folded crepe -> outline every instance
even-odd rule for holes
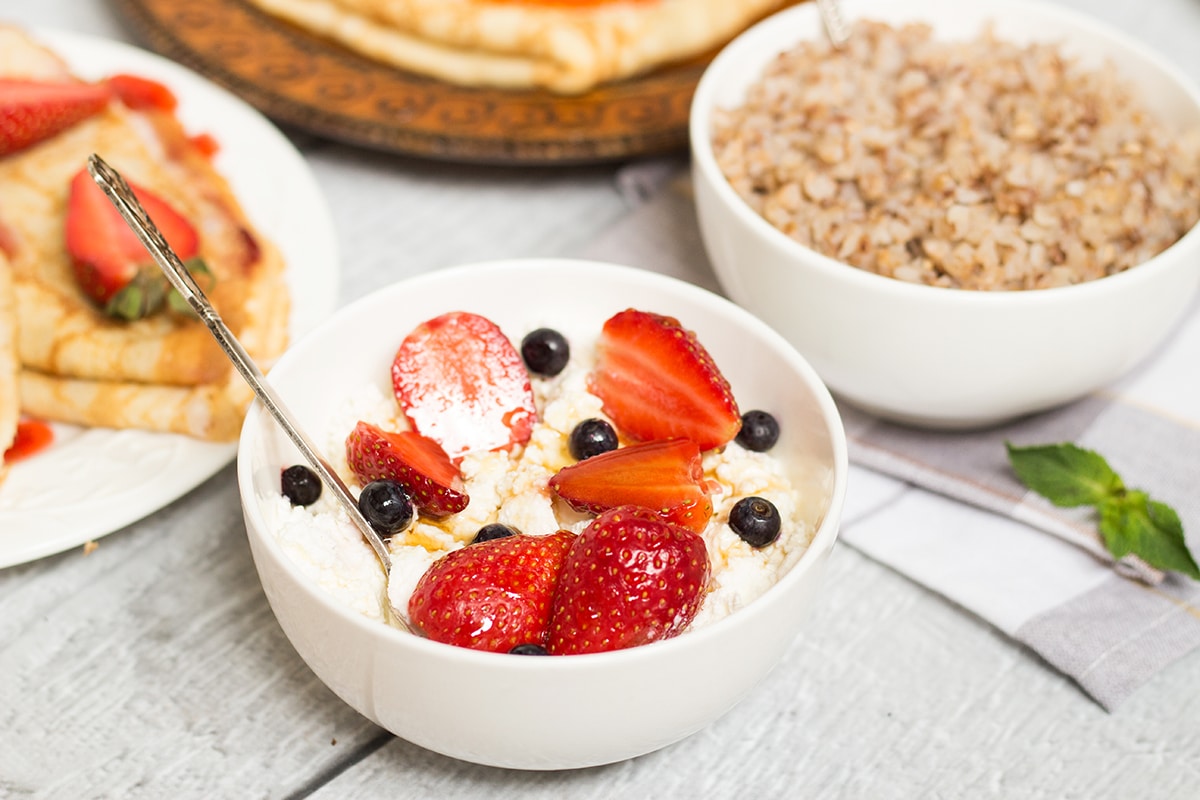
[[[384,63],[462,85],[521,89],[542,88],[565,94],[585,92],[599,84],[645,72],[660,65],[698,55],[719,46],[759,18],[789,3],[785,0],[599,0],[579,4],[508,0],[249,0],[264,11]]]
[[[11,270],[2,245],[2,235],[0,235],[0,478],[4,477],[2,453],[12,445],[18,423],[19,409],[17,381],[19,370],[16,347],[16,324]]]
[[[18,381],[20,366],[17,350],[17,320],[10,255],[15,247],[12,234],[3,224],[3,195],[0,193],[0,455],[11,446],[14,440],[19,419],[19,402]],[[21,31],[7,26],[0,26],[0,76],[23,77],[70,78],[58,57],[43,48],[33,45]],[[5,464],[0,457],[0,480],[4,476]]]
[[[65,244],[66,207],[71,179],[95,152],[128,180],[157,194],[189,221],[199,235],[199,255],[216,278],[209,299],[252,357],[265,367],[285,347],[289,302],[282,258],[274,245],[254,229],[225,181],[171,112],[154,109],[133,109],[114,99],[102,112],[30,148],[0,159],[0,223],[5,231],[15,299],[21,411],[40,418],[91,426],[168,431],[222,441],[235,438],[252,395],[201,321],[181,314],[160,313],[132,322],[110,318],[79,289]],[[69,78],[65,65],[48,50],[14,29],[0,29],[0,74],[53,79]]]

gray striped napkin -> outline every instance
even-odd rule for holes
[[[1005,441],[1018,445],[1070,442],[1100,452],[1131,487],[1140,488],[1179,511],[1193,554],[1200,551],[1200,353],[1200,305],[1156,357],[1118,385],[1060,409],[978,432],[930,432],[886,423],[841,403],[853,466],[842,541],[968,609],[1033,650],[1109,711],[1153,676],[1200,645],[1200,583],[1176,574],[1162,574],[1134,558],[1114,563],[1099,541],[1089,510],[1060,509],[1024,489],[1008,469]],[[652,161],[626,167],[618,176],[618,185],[632,211],[576,255],[642,267],[720,291],[699,236],[685,165],[672,161]]]

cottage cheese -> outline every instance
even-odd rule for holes
[[[592,516],[575,512],[548,490],[548,480],[561,468],[575,462],[567,450],[570,431],[585,418],[603,417],[601,400],[587,391],[586,382],[591,363],[586,353],[574,352],[565,372],[552,379],[532,379],[540,418],[524,448],[467,455],[459,466],[471,501],[464,511],[441,520],[418,519],[407,531],[388,542],[393,562],[390,581],[386,580],[374,554],[328,491],[312,507],[294,507],[281,495],[265,508],[271,529],[294,562],[326,591],[348,607],[374,619],[386,620],[385,603],[404,610],[414,587],[427,568],[441,556],[470,542],[482,525],[499,521],[531,535],[547,535],[561,529],[581,532]],[[703,534],[713,569],[709,591],[690,629],[700,628],[733,613],[766,592],[803,553],[813,536],[813,526],[804,519],[801,493],[790,484],[782,464],[770,454],[751,452],[732,442],[721,451],[708,452],[703,459],[704,476],[720,489],[713,495],[714,517]],[[401,430],[406,424],[393,398],[375,385],[367,385],[334,410],[325,433],[323,453],[355,493],[360,487],[345,461],[345,437],[359,420],[369,421],[385,429]],[[760,550],[747,545],[728,525],[728,513],[737,500],[750,495],[767,497],[779,510],[783,523],[779,540]]]

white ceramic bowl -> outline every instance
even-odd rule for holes
[[[278,496],[280,469],[301,459],[264,409],[256,405],[249,414],[239,444],[238,477],[250,545],[266,596],[286,636],[320,679],[357,711],[400,737],[440,753],[481,764],[526,769],[563,769],[613,762],[655,750],[695,732],[728,710],[772,669],[795,636],[819,586],[824,563],[834,543],[845,490],[847,464],[844,433],[833,401],[813,370],[781,336],[733,303],[682,281],[631,268],[581,261],[521,260],[448,269],[400,282],[347,306],[287,351],[269,377],[303,428],[321,431],[347,391],[373,379],[385,384],[397,343],[418,323],[449,310],[468,310],[488,316],[514,338],[541,324],[598,332],[605,318],[629,306],[674,315],[695,331],[727,375],[743,408],[766,408],[778,413],[783,433],[772,453],[786,460],[791,479],[810,493],[815,537],[805,554],[772,589],[744,609],[705,628],[647,646],[593,655],[533,658],[471,651],[414,637],[346,609],[302,573],[268,529],[263,504]]]
[[[1200,284],[1200,229],[1195,228],[1162,254],[1124,273],[1071,287],[1021,292],[987,292],[936,288],[879,276],[818,254],[775,229],[740,199],[715,163],[710,140],[712,110],[738,106],[770,58],[802,41],[823,35],[815,3],[808,3],[780,12],[744,33],[723,50],[707,69],[694,96],[690,124],[695,200],[704,242],[725,293],[778,330],[802,352],[835,395],[878,414],[909,423],[934,427],[977,427],[1059,405],[1111,383],[1151,354],[1178,323]],[[868,18],[890,22],[925,21],[944,37],[965,38],[978,33],[986,21],[994,21],[998,37],[1018,42],[1053,41],[1092,64],[1110,58],[1152,111],[1178,130],[1200,127],[1200,94],[1184,76],[1140,43],[1086,16],[1051,4],[1012,0],[847,0],[847,19]]]

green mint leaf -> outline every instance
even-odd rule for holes
[[[1160,569],[1178,571],[1200,581],[1200,568],[1187,548],[1181,522],[1176,512],[1167,505],[1151,500],[1145,492],[1129,491],[1122,496],[1109,498],[1099,505],[1099,530],[1109,551],[1117,558],[1130,553],[1137,555],[1149,564]]]
[[[1018,478],[1029,488],[1061,507],[1088,505],[1097,506],[1111,496],[1120,494],[1124,488],[1122,480],[1099,454],[1068,443],[1019,447],[1006,443],[1010,463]]]
[[[1153,500],[1143,491],[1126,489],[1122,480],[1099,454],[1068,443],[1019,447],[1006,442],[1010,463],[1017,477],[1029,488],[1061,507],[1093,506],[1098,514],[1100,535],[1108,551],[1117,559],[1132,553],[1157,569],[1180,572],[1200,581],[1200,567],[1187,548],[1181,520],[1176,512],[1166,504]]]

